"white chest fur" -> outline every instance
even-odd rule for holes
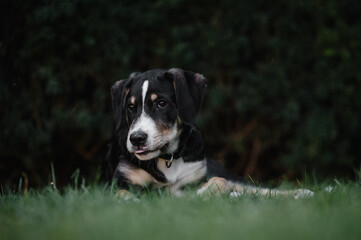
[[[174,160],[170,168],[167,168],[166,165],[165,160],[159,159],[157,165],[158,169],[164,174],[167,180],[170,185],[171,190],[176,191],[181,187],[186,184],[194,182],[200,179],[205,176],[207,168],[206,167],[206,160],[199,161],[195,162],[186,162],[181,158]]]
[[[186,162],[181,158],[174,160],[170,168],[167,168],[165,160],[161,159],[158,159],[157,168],[163,173],[166,178],[167,182],[165,183],[157,181],[154,177],[144,170],[140,168],[136,168],[124,162],[119,163],[117,167],[117,171],[121,172],[128,179],[130,183],[137,185],[145,186],[151,183],[153,183],[159,186],[168,186],[171,192],[175,194],[179,193],[179,189],[183,186],[187,184],[196,182],[205,176],[207,170],[206,163],[205,159],[201,161],[193,162]]]

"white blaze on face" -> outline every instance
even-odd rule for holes
[[[159,131],[155,122],[145,111],[145,103],[149,85],[149,80],[145,80],[142,86],[142,112],[140,116],[131,126],[128,134],[127,143],[127,147],[129,152],[134,153],[139,160],[148,160],[157,157],[161,154],[160,148],[162,148],[165,144],[169,143],[168,152],[174,152],[177,148],[178,144],[178,140],[175,140],[177,133],[177,121],[174,125],[170,131],[165,135]],[[133,133],[139,131],[144,132],[147,136],[147,140],[142,148],[150,152],[143,154],[139,154],[135,153],[134,147],[130,141],[130,135]]]
[[[142,115],[144,112],[144,106],[146,95],[148,90],[149,82],[147,79],[146,81],[144,81],[142,88]]]
[[[157,140],[157,130],[156,125],[153,119],[151,119],[145,111],[145,101],[148,89],[149,83],[148,79],[143,83],[142,88],[142,111],[141,115],[132,125],[129,131],[127,141],[127,145],[128,151],[133,152],[134,152],[133,147],[133,146],[130,141],[130,135],[135,132],[140,131],[141,131],[147,134],[147,139],[145,144],[144,149],[149,149],[149,151],[151,151],[156,148],[156,144],[155,140]],[[147,160],[151,158],[155,157],[160,154],[160,153],[159,149],[158,151],[147,153],[149,154],[138,155],[136,154],[139,159],[142,160]]]

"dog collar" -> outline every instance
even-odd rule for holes
[[[166,164],[167,168],[170,168],[172,164],[173,160],[173,155],[172,153],[171,159],[167,160],[169,159],[166,159]]]
[[[183,155],[185,146],[185,142],[187,142],[187,141],[191,135],[193,131],[193,128],[191,128],[189,132],[184,139],[178,148],[179,149],[175,152],[171,154],[164,154],[159,156],[159,158],[163,159],[167,162],[166,163],[167,168],[170,168],[174,159],[178,159],[179,158]],[[167,144],[160,150],[163,152],[165,152],[167,149],[169,145]]]
[[[166,167],[169,168],[170,168],[174,159],[175,158],[173,154],[165,154],[163,155],[162,155],[158,158],[164,159],[166,164]]]
[[[159,156],[159,158],[164,159],[166,163],[166,167],[169,168],[170,168],[174,159],[177,159],[181,157],[181,152],[183,151],[177,151],[174,153],[169,154],[167,153]],[[168,144],[166,145],[162,148],[162,151],[164,151],[168,148]]]

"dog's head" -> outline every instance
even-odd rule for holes
[[[188,125],[192,124],[196,116],[200,109],[204,96],[207,80],[200,74],[173,68],[169,70],[152,70],[142,73],[133,73],[126,79],[118,81],[112,86],[111,90],[114,116],[116,127],[116,133],[124,124],[128,128],[126,144],[127,149],[130,153],[135,155],[139,160],[147,160],[155,158],[164,153],[172,153],[178,148],[178,137],[181,132],[183,124]]]

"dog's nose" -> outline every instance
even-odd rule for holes
[[[147,134],[141,131],[139,131],[132,133],[130,136],[130,142],[135,146],[140,146],[144,144],[147,138]]]

